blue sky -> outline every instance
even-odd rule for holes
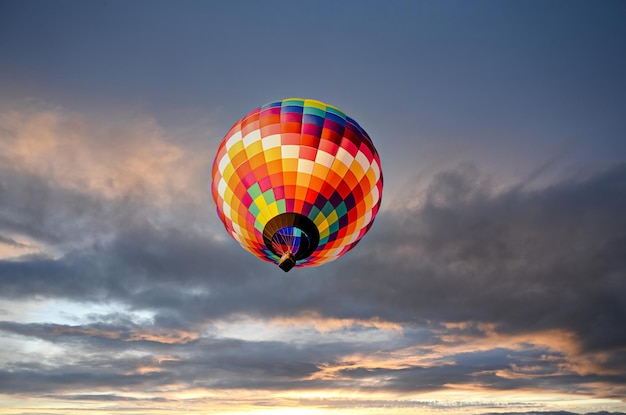
[[[365,414],[431,412],[626,411],[626,302],[621,294],[626,288],[626,187],[626,55],[624,51],[626,4],[618,1],[354,1],[332,2],[0,1],[0,347],[0,414],[69,413],[114,414],[159,411],[182,413],[323,413],[334,410]],[[385,177],[382,208],[374,226],[359,246],[337,262],[288,274],[249,255],[229,238],[216,216],[210,193],[210,168],[217,146],[232,124],[256,106],[287,97],[310,97],[338,106],[365,128],[379,151]]]
[[[595,162],[616,162],[616,150],[626,151],[621,134],[624,128],[619,109],[623,108],[625,92],[621,80],[626,63],[620,47],[625,32],[621,20],[624,6],[615,1],[592,7],[586,1],[547,5],[540,2],[393,2],[383,5],[377,2],[304,5],[273,1],[261,4],[249,2],[187,2],[181,7],[168,2],[85,2],[4,2],[2,37],[6,97],[54,95],[57,105],[106,111],[112,108],[138,108],[169,120],[173,111],[221,111],[217,126],[225,129],[240,115],[263,102],[288,96],[315,96],[349,109],[379,138],[380,151],[392,158],[402,156],[401,147],[411,149],[403,154],[428,153],[444,157],[464,151],[472,158],[483,157],[501,169],[513,163],[517,175],[534,168],[532,161],[572,145]],[[511,148],[516,158],[524,156],[520,163],[510,159]]]

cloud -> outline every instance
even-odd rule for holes
[[[258,261],[231,240],[215,217],[207,180],[211,151],[199,151],[207,143],[199,139],[178,139],[151,119],[132,120],[113,126],[60,111],[5,113],[2,118],[2,163],[0,167],[0,242],[6,251],[0,263],[0,299],[30,302],[48,298],[89,308],[90,304],[119,304],[119,314],[77,316],[75,325],[4,321],[0,327],[13,351],[35,349],[32,353],[1,353],[0,383],[4,393],[60,396],[79,401],[113,400],[111,391],[129,390],[123,402],[155,398],[140,391],[198,390],[202,393],[243,389],[257,400],[259,391],[356,391],[359,400],[369,396],[372,407],[392,396],[408,397],[397,405],[418,405],[416,395],[445,391],[483,391],[575,394],[620,400],[626,391],[626,301],[621,293],[626,290],[626,164],[573,180],[564,180],[545,188],[498,188],[474,167],[464,166],[435,175],[425,191],[394,198],[394,209],[382,210],[373,227],[358,246],[339,261],[286,276],[276,266]],[[145,312],[149,317],[137,320],[130,312]],[[49,353],[35,347],[41,344],[55,346]],[[335,408],[346,404],[346,400],[327,403]]]
[[[499,329],[512,331],[567,328],[585,336],[587,348],[620,346],[626,334],[617,326],[625,310],[623,300],[615,294],[624,286],[626,268],[622,210],[626,204],[624,164],[579,181],[566,181],[547,188],[531,190],[514,187],[497,192],[470,166],[437,174],[418,204],[396,199],[395,206],[410,206],[381,212],[372,230],[352,253],[324,269],[302,270],[308,277],[284,279],[273,274],[271,266],[257,261],[226,237],[215,219],[206,181],[196,179],[203,169],[192,163],[172,182],[203,183],[196,188],[187,187],[187,194],[204,193],[204,199],[176,199],[176,184],[159,187],[197,147],[177,147],[167,141],[162,129],[146,121],[120,131],[144,131],[148,145],[143,153],[131,151],[139,145],[141,133],[122,133],[112,146],[125,165],[147,165],[159,179],[137,187],[152,188],[152,193],[123,197],[106,188],[71,185],[84,179],[89,184],[102,168],[112,177],[120,173],[103,158],[102,167],[79,169],[80,173],[65,173],[59,166],[65,164],[60,138],[64,130],[76,130],[68,140],[78,141],[79,154],[100,154],[102,143],[85,132],[85,120],[66,120],[60,115],[41,114],[28,117],[14,115],[9,127],[14,141],[30,142],[29,132],[42,123],[56,133],[50,139],[49,177],[15,149],[10,169],[3,170],[2,195],[4,200],[0,222],[6,240],[17,240],[11,235],[20,234],[60,251],[56,257],[4,262],[5,274],[23,274],[20,280],[5,278],[12,295],[44,295],[54,287],[28,288],[29,284],[42,276],[38,269],[67,276],[56,281],[69,296],[100,290],[125,301],[133,296],[135,305],[151,307],[150,296],[172,297],[170,292],[193,293],[200,302],[217,293],[212,311],[203,306],[202,313],[255,313],[279,317],[309,310],[322,316],[368,320],[375,317],[394,322],[437,320],[446,322],[489,321],[498,315]],[[341,296],[343,302],[330,302],[329,291]],[[144,176],[136,172],[129,184]],[[196,306],[192,295],[188,299],[190,308]],[[165,206],[158,204],[163,198],[171,201]]]
[[[168,141],[163,130],[154,119],[146,116],[124,120],[114,124],[101,123],[83,116],[58,110],[36,110],[6,111],[0,114],[0,123],[2,134],[0,149],[4,159],[10,168],[21,173],[42,177],[58,186],[96,194],[107,198],[122,197],[132,193],[145,192],[153,196],[168,196],[176,189],[184,189],[190,164],[206,163],[199,153],[185,152],[180,147]]]
[[[189,139],[190,130],[166,131],[152,118],[142,115],[129,116],[113,123],[106,122],[54,108],[42,108],[40,104],[0,112],[0,197],[3,201],[0,211],[0,233],[5,240],[24,241],[29,247],[28,251],[4,243],[0,246],[2,257],[15,257],[21,254],[40,253],[46,256],[59,257],[82,246],[105,241],[131,221],[160,221],[164,217],[198,215],[210,197],[207,189],[211,154],[203,148],[209,143],[204,132]],[[169,220],[178,226],[190,224],[184,220]],[[198,220],[195,227],[206,229]],[[211,216],[204,212],[204,218]]]
[[[446,172],[434,178],[421,207],[380,216],[372,233],[356,252],[341,264],[339,273],[348,276],[338,281],[340,293],[373,304],[369,312],[391,320],[427,320],[435,318],[445,321],[496,321],[502,330],[521,331],[554,328],[568,328],[581,335],[587,348],[623,347],[626,334],[620,324],[626,310],[624,299],[617,294],[626,284],[625,239],[626,219],[621,213],[626,205],[626,165],[620,165],[581,181],[563,182],[547,188],[532,191],[510,190],[493,194],[468,171]]]

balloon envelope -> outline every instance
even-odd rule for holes
[[[291,267],[313,266],[337,259],[354,247],[370,228],[380,207],[383,182],[380,160],[369,136],[356,122],[336,107],[311,99],[290,98],[266,104],[252,111],[233,125],[220,144],[213,166],[212,192],[219,216],[229,234],[246,249],[261,259],[277,263],[287,272]]]

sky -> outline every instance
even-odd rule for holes
[[[0,415],[287,414],[541,414],[626,413],[626,48],[625,1],[280,1],[66,1],[0,0]],[[381,209],[370,232],[342,259],[317,267],[284,271],[249,254],[230,238],[216,214],[211,194],[211,166],[219,143],[237,119],[264,103],[290,97],[314,98],[341,108],[368,132],[380,154],[385,182]]]

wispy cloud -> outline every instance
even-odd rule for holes
[[[136,193],[148,193],[156,203],[159,196],[164,197],[191,191],[187,188],[191,169],[199,169],[208,162],[208,154],[186,152],[174,143],[169,142],[164,131],[153,118],[147,116],[133,117],[115,124],[102,123],[84,116],[57,109],[44,110],[28,109],[8,110],[0,114],[2,137],[0,148],[6,168],[24,174],[41,177],[59,187],[95,194],[99,197],[112,198],[126,197]]]

